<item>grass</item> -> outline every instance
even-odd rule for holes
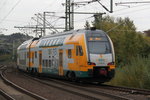
[[[139,57],[132,59],[132,62],[131,63],[119,68],[116,68],[116,74],[113,80],[106,84],[116,85],[119,86],[123,86],[132,87],[139,88],[150,89],[150,58],[144,58]]]

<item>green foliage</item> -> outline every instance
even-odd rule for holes
[[[126,65],[125,66],[121,68],[117,68],[116,70],[116,74],[113,80],[107,84],[115,85],[124,86],[132,87],[141,88],[150,89],[150,72],[149,74],[150,70],[150,66],[149,68],[150,62],[150,58],[136,57],[138,58],[133,58],[131,63]]]
[[[17,48],[20,44],[29,39],[33,37],[30,37],[30,36],[19,33],[14,33],[10,35],[5,35],[1,34],[0,37],[0,45],[1,43],[0,48],[0,62],[2,62],[12,60],[12,57],[13,55],[15,60],[16,58],[17,52]],[[14,50],[14,55],[13,53]]]
[[[90,25],[88,21],[86,21],[85,26],[84,25],[85,29],[90,29]]]
[[[145,31],[144,30],[145,35],[149,37],[150,37],[150,29]]]
[[[136,32],[136,28],[133,22],[128,17],[123,19],[124,18],[116,18],[108,16],[106,16],[102,18],[98,16],[97,16],[93,22],[92,24],[98,29],[102,29],[104,31],[108,33],[108,34],[111,38],[113,42],[115,50],[116,56],[116,60],[117,66],[123,66],[128,63],[130,63],[132,58],[133,58],[140,55],[141,56],[146,56],[150,54],[149,49],[150,51],[150,42],[144,38],[141,34],[139,34]]]
[[[10,54],[6,54],[4,55],[0,55],[0,62],[9,61],[11,60],[11,55]]]

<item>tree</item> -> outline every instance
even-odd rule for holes
[[[85,26],[84,25],[85,29],[90,29],[90,25],[88,21],[86,21]]]
[[[143,32],[147,35],[146,36],[150,37],[150,29]]]
[[[150,50],[150,44],[141,34],[137,34],[135,25],[134,25],[133,21],[131,21],[129,17],[122,19],[124,18],[115,18],[110,16],[106,16],[101,19],[101,22],[98,21],[100,17],[95,17],[94,21],[92,22],[93,26],[94,26],[98,29],[102,29],[103,31],[107,32],[109,36],[110,36],[113,42],[115,50],[116,56],[116,61],[118,65],[122,66],[128,63],[132,62],[133,57],[142,56],[146,57],[145,56],[150,54],[150,52],[147,50]],[[101,24],[103,25],[100,25]]]

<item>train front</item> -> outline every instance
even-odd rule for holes
[[[93,76],[92,80],[102,82],[106,82],[110,80],[114,77],[115,71],[115,57],[113,44],[111,40],[108,35],[104,32],[100,30],[88,30],[86,33],[86,40],[88,55],[88,65],[93,65],[93,69],[89,69],[88,72],[90,74]]]

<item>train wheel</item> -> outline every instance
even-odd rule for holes
[[[36,68],[34,70],[34,75],[37,76],[38,76],[38,72]]]
[[[75,73],[73,72],[69,72],[68,77],[71,81],[75,82],[77,80],[76,77]]]

